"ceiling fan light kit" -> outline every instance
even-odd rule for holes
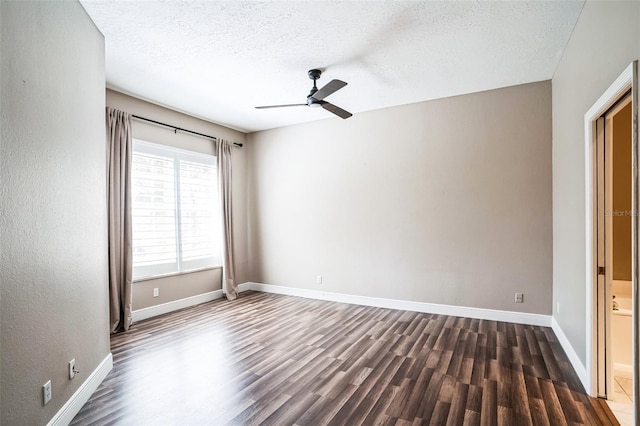
[[[299,106],[306,106],[314,108],[318,108],[321,107],[330,112],[344,119],[351,117],[352,113],[323,100],[325,98],[347,85],[347,83],[340,80],[335,79],[320,89],[317,88],[316,81],[320,78],[322,71],[318,69],[313,69],[308,71],[309,78],[313,80],[313,86],[307,98],[306,104],[290,104],[280,105],[260,106],[254,107],[257,109],[262,109],[277,108]]]

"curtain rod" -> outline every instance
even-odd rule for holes
[[[171,125],[154,120],[135,115],[132,114],[131,117],[136,119],[145,121],[149,122],[174,129],[174,132],[180,131],[215,140],[217,141],[216,137],[197,132],[182,128]],[[233,145],[242,148],[244,144],[240,143],[233,142]]]

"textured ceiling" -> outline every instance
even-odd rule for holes
[[[202,1],[102,1],[82,0],[83,5],[106,39],[106,74],[108,87],[247,132],[327,118],[341,120],[327,111],[305,107],[264,110],[254,110],[257,105],[304,103],[312,83],[306,75],[309,68],[325,69],[318,83],[319,88],[336,77],[349,85],[325,99],[353,113],[548,79],[552,76],[583,6],[583,1],[438,2],[386,1],[270,1],[266,2],[240,1],[224,2]]]

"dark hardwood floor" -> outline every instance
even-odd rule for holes
[[[130,331],[111,337],[114,369],[75,418],[71,425],[294,425],[425,425],[561,425],[582,424],[597,425],[618,424],[604,402],[587,396],[551,328],[359,306],[247,291],[234,302],[218,300],[135,324]]]

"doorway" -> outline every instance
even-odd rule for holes
[[[594,396],[607,399],[612,409],[622,424],[634,424],[634,416],[638,417],[638,408],[632,403],[638,399],[638,349],[637,325],[638,297],[638,175],[634,172],[638,164],[637,121],[637,63],[633,62],[585,116],[585,132],[590,148],[587,153],[588,177],[587,211],[589,219],[587,237],[589,244],[587,258],[590,280],[587,293],[587,350],[587,386],[592,385],[587,391]]]
[[[631,308],[632,292],[632,240],[631,219],[633,214],[631,204],[632,193],[631,188],[632,176],[631,153],[631,94],[627,93],[596,121],[598,166],[597,171],[598,189],[596,197],[597,201],[598,234],[597,238],[598,268],[597,302],[598,308],[598,396],[623,404],[632,405],[633,354],[632,349],[632,312]]]

